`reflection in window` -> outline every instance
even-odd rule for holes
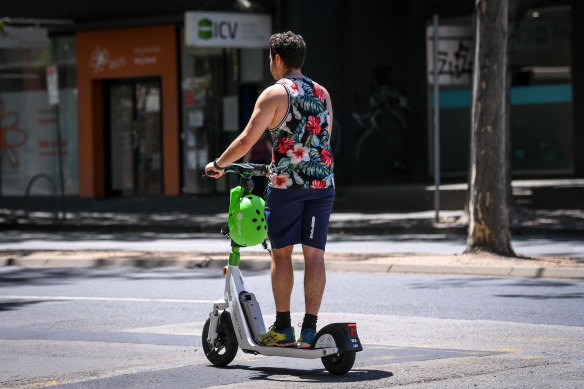
[[[59,125],[61,132],[61,145],[63,158],[65,193],[69,195],[79,194],[78,169],[78,134],[76,74],[76,40],[72,35],[50,39],[46,48],[35,49],[26,47],[4,48],[0,49],[0,87],[1,133],[0,196],[23,196],[28,183],[36,174],[47,174],[59,188],[57,125],[57,108],[49,106],[46,88],[46,66],[56,65],[58,70],[59,94]],[[40,180],[35,182],[31,195],[44,195],[52,193],[52,188],[46,181]]]
[[[182,133],[183,155],[182,167],[183,171],[183,193],[203,193],[224,192],[228,190],[227,179],[217,180],[210,180],[202,177],[204,167],[209,161],[217,157],[237,135],[239,128],[232,132],[226,131],[224,127],[224,96],[237,95],[238,91],[238,58],[236,49],[190,48],[183,45],[182,56],[182,80],[181,85],[183,101],[183,129]]]
[[[564,6],[538,9],[529,11],[520,22],[512,43],[511,63],[512,67],[511,111],[512,160],[511,165],[514,176],[525,175],[562,175],[574,173],[572,108],[571,47],[571,7]],[[446,74],[448,82],[441,82],[440,91],[441,167],[444,175],[460,177],[467,175],[468,168],[470,135],[470,115],[472,94],[470,77],[458,77],[458,70],[468,70],[463,64],[461,55],[465,53],[459,45],[453,44],[446,69],[451,71]],[[441,19],[441,28],[466,29],[472,34],[472,18]]]
[[[529,11],[522,20],[514,37],[512,59],[513,72],[512,107],[511,111],[512,159],[512,166],[514,173],[573,173],[572,86],[571,77],[571,16],[570,7],[552,7]]]

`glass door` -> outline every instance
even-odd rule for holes
[[[162,179],[161,100],[160,81],[156,79],[150,80],[119,80],[107,82],[105,90],[106,102],[106,153],[108,191],[110,195],[132,196],[137,195],[158,195],[162,193]]]
[[[244,125],[239,125],[238,73],[238,50],[231,48],[195,48],[183,46],[182,69],[182,110],[183,114],[182,139],[182,159],[183,193],[203,193],[228,192],[230,177],[224,180],[210,180],[200,177],[208,161],[218,157],[237,135]]]

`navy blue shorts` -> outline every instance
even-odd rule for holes
[[[266,197],[266,206],[265,211],[268,235],[272,248],[282,248],[300,243],[309,246],[324,250],[326,245],[329,221],[331,211],[335,196],[335,188],[319,189],[279,189],[268,187]]]

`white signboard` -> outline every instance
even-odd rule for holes
[[[46,28],[33,28],[11,27],[4,27],[2,32],[0,34],[0,48],[21,48],[44,49],[48,47],[48,32]]]
[[[438,57],[437,61],[439,80],[439,85],[471,85],[474,57],[474,39],[471,26],[440,26],[438,29]],[[433,73],[433,65],[434,61],[433,56],[433,38],[434,30],[432,25],[427,28],[427,47],[428,81],[430,84],[434,84]]]
[[[267,48],[270,35],[271,35],[271,15],[259,14],[225,13],[219,12],[185,12],[185,41],[187,46],[204,47],[235,48]]]

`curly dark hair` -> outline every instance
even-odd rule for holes
[[[277,54],[279,54],[287,68],[296,69],[300,69],[304,63],[306,52],[306,44],[301,35],[295,34],[290,31],[282,33],[278,33],[271,35],[269,42],[270,52],[273,58]]]

